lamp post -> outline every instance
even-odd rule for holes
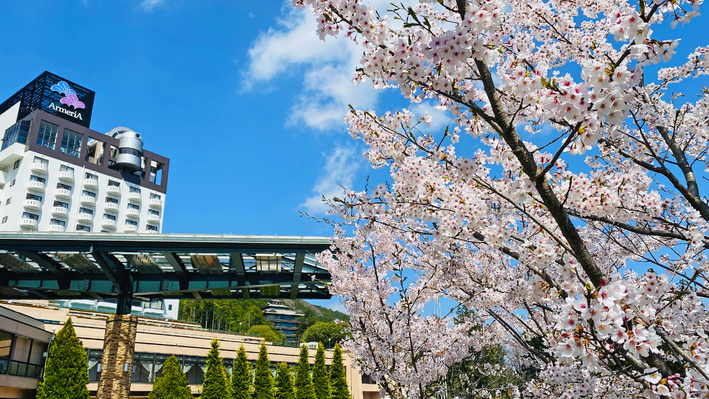
[[[331,338],[328,338],[328,349],[332,348],[331,347]]]
[[[242,331],[242,322],[239,322],[239,333],[243,332]]]

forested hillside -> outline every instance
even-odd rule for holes
[[[180,320],[198,323],[205,328],[217,330],[247,333],[251,331],[263,336],[265,329],[253,327],[258,326],[274,327],[264,318],[263,309],[269,301],[263,300],[180,300],[179,316]],[[348,322],[349,318],[345,313],[312,304],[302,300],[284,300],[285,304],[295,310],[302,312],[305,316],[300,319],[300,325],[297,335],[301,336],[308,328],[318,322],[331,322],[337,319]],[[280,341],[279,332],[275,333],[271,340]]]

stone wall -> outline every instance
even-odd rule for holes
[[[124,399],[130,397],[130,390],[132,371],[132,366],[138,320],[137,316],[127,315],[112,315],[107,318],[101,367],[101,374],[96,399]]]

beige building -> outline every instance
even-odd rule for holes
[[[256,361],[261,338],[219,331],[205,330],[195,324],[177,321],[163,321],[146,318],[138,318],[133,360],[130,365],[132,369],[131,388],[131,398],[147,397],[155,378],[160,376],[163,362],[171,355],[176,355],[182,364],[194,395],[200,395],[202,378],[206,369],[206,354],[214,337],[221,341],[221,355],[229,371],[236,356],[236,352],[243,343],[251,363]],[[108,315],[103,313],[62,308],[55,304],[47,302],[38,302],[32,305],[23,303],[5,303],[0,306],[0,311],[11,311],[14,315],[28,316],[43,325],[44,331],[39,331],[36,324],[34,330],[50,335],[54,331],[58,331],[66,320],[71,316],[77,335],[87,350],[89,361],[90,390],[95,396],[101,372],[101,362]],[[345,352],[345,367],[349,387],[353,399],[379,399],[379,390],[377,385],[364,382],[358,370],[350,364],[350,360]],[[299,348],[273,345],[268,345],[269,357],[274,369],[278,363],[283,362],[294,365],[298,362]],[[12,391],[0,387],[0,398],[13,398],[32,397],[32,391],[37,387],[38,379],[25,377],[23,388]],[[332,351],[327,351],[326,362],[329,366],[332,356]],[[314,352],[311,352],[311,363],[314,362]],[[2,377],[0,374],[0,386],[4,385]],[[22,396],[18,391],[23,391],[26,396]]]

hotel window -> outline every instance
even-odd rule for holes
[[[161,199],[161,196],[157,194],[153,193],[150,193],[150,194],[149,198],[152,199]]]
[[[71,167],[66,165],[60,165],[60,171],[67,171],[74,172],[74,168]]]
[[[12,198],[11,197],[6,200],[5,205],[9,205],[11,202]]]
[[[149,231],[158,231],[158,228],[155,226],[150,225],[146,225],[146,230]]]
[[[86,172],[85,177],[88,180],[94,180],[98,179],[98,176],[94,174]]]
[[[59,201],[54,201],[53,206],[56,207],[60,207],[65,209],[69,209],[69,204],[65,202]]]
[[[125,223],[127,225],[137,226],[139,224],[135,221],[129,220],[126,220]]]
[[[71,191],[72,189],[73,188],[69,185],[61,183],[57,183],[57,189],[62,189]]]
[[[47,182],[45,178],[34,175],[31,175],[30,177],[30,181],[37,181],[43,183]]]
[[[161,212],[152,209],[148,209],[148,214],[151,215],[158,215],[159,217],[160,213]]]
[[[130,209],[135,209],[139,210],[140,208],[140,206],[138,205],[134,205],[136,204],[129,203],[128,205],[127,203],[127,208]]]
[[[26,212],[23,212],[22,214],[22,218],[25,219],[39,220],[39,215],[34,214]]]
[[[90,232],[90,227],[79,224],[76,226],[76,230],[79,231]]]
[[[64,129],[64,133],[62,139],[60,150],[63,153],[74,157],[79,158],[81,147],[81,143],[83,139],[83,134],[78,133],[68,129]]]
[[[108,185],[109,186],[114,186],[118,187],[120,186],[120,182],[112,180],[109,180]]]
[[[33,161],[34,163],[38,163],[46,165],[48,165],[48,161],[47,159],[35,156]]]
[[[111,197],[106,197],[106,203],[112,203],[117,204],[120,202],[116,199]]]
[[[79,208],[79,213],[83,213],[91,215],[93,215],[93,210],[82,207]]]
[[[97,194],[93,192],[86,190],[82,190],[82,195],[85,196],[89,196],[95,198],[97,197]]]
[[[29,193],[28,193],[26,197],[26,199],[39,201],[40,202],[42,201],[43,197]]]
[[[13,166],[13,170],[14,170],[18,169],[20,164],[21,160],[17,159],[19,160],[16,160]]]
[[[16,179],[14,179],[9,183],[9,187],[11,187],[15,185],[16,181]]]
[[[5,224],[7,222],[8,218],[8,216],[4,216],[2,220],[2,224]]]
[[[56,140],[59,126],[42,120],[39,129],[38,136],[36,144],[53,150],[55,149]]]
[[[51,220],[50,218],[50,225],[57,225],[65,227],[66,226],[66,222],[61,220],[52,218]]]
[[[116,216],[108,214],[103,214],[103,219],[113,220],[114,221],[116,220]]]
[[[3,138],[2,149],[3,150],[13,144],[16,143],[26,144],[30,128],[30,121],[19,121],[9,128],[5,130]]]
[[[131,186],[129,186],[129,192],[141,193],[141,189],[137,187]]]

